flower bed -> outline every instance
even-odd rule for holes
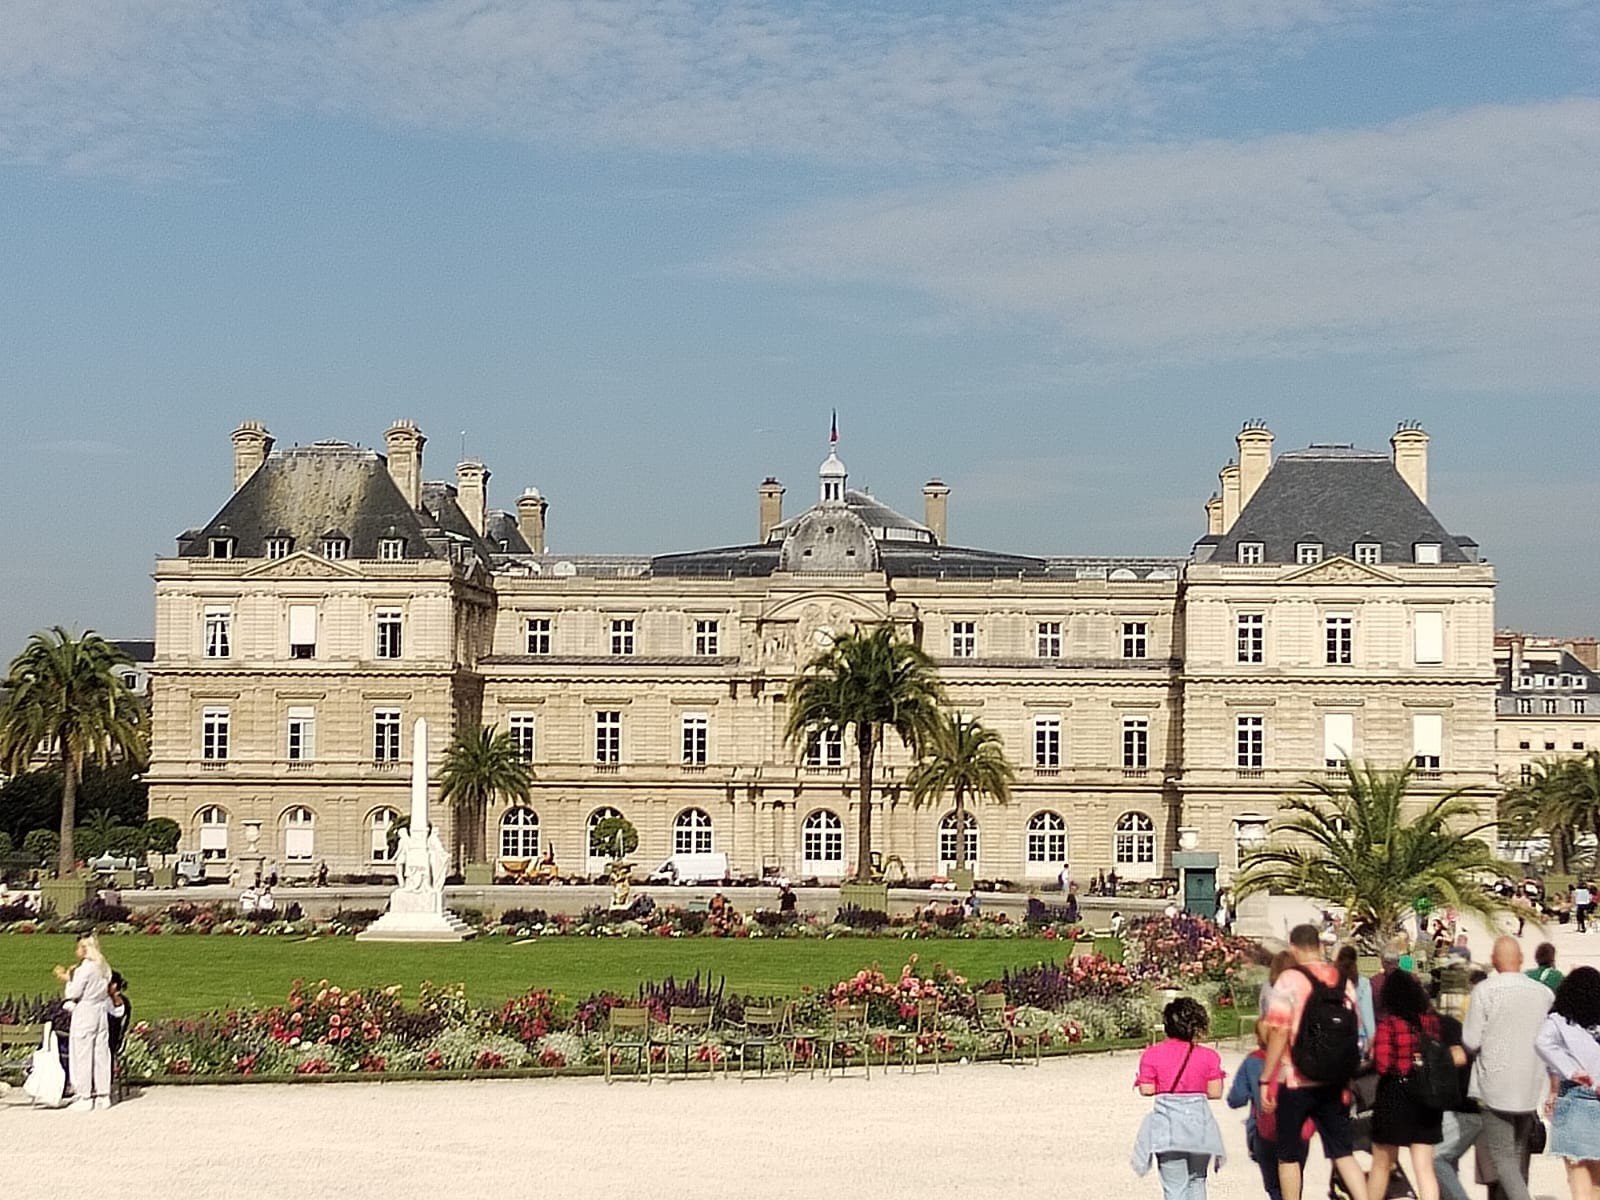
[[[851,910],[842,910],[832,921],[811,915],[792,916],[764,910],[714,920],[704,912],[657,906],[644,896],[631,907],[621,912],[595,906],[576,915],[513,909],[494,919],[465,909],[458,913],[483,936],[516,939],[543,937],[649,937],[810,938],[889,937],[908,939],[974,938],[1036,939],[1069,942],[1088,935],[1082,926],[1058,921],[1012,920],[1004,913],[965,917],[956,909],[921,915],[883,917],[868,922]],[[97,931],[106,934],[311,937],[354,936],[379,918],[381,910],[347,910],[321,920],[304,917],[296,904],[279,914],[241,914],[234,905],[177,903],[154,909],[131,911],[117,907],[87,905],[68,919],[30,917],[0,923],[0,932],[16,935]]]
[[[676,1006],[710,1006],[719,1030],[696,1054],[701,1069],[727,1063],[735,1053],[736,1029],[748,1004],[776,1003],[768,998],[730,995],[717,979],[695,976],[643,985],[633,997],[600,992],[575,1003],[535,988],[493,1009],[472,1005],[463,986],[423,984],[414,1000],[403,999],[399,988],[345,989],[328,982],[294,985],[284,1003],[260,1009],[233,1009],[197,1019],[139,1022],[122,1050],[128,1076],[142,1080],[449,1076],[512,1073],[582,1073],[604,1068],[606,1014],[620,1004],[644,1004],[658,1023]],[[1013,1021],[1040,1032],[1046,1053],[1142,1042],[1159,1030],[1164,991],[1176,986],[1214,1003],[1235,959],[1243,970],[1249,944],[1215,943],[1221,934],[1159,919],[1142,925],[1139,962],[1129,966],[1091,955],[1006,973],[1000,978],[975,983],[939,965],[924,967],[914,953],[896,975],[874,966],[788,998],[795,1030],[823,1030],[836,1003],[866,1003],[875,1057],[916,1027],[919,1001],[939,1001],[937,1026],[923,1031],[923,1051],[938,1048],[946,1058],[989,1058],[1006,1052],[1005,1032],[984,1028],[979,1019],[979,993],[1003,993]],[[1163,959],[1196,939],[1204,970],[1196,975],[1182,959]],[[795,1049],[802,1066],[816,1042],[802,1033]]]

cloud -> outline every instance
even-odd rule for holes
[[[1259,65],[1386,7],[1384,0],[1018,0],[999,6],[895,0],[869,7],[831,0],[375,0],[10,0],[0,43],[0,160],[156,180],[197,169],[240,136],[274,118],[333,113],[402,128],[483,134],[576,147],[618,147],[683,154],[747,154],[857,164],[985,161],[1139,123],[1247,62]]]
[[[1600,205],[1600,100],[1573,100],[1432,114],[1375,129],[1116,148],[1079,154],[1070,162],[975,184],[926,188],[793,212],[729,254],[724,269],[755,278],[885,286],[923,293],[970,319],[994,316],[1033,319],[1056,331],[1074,358],[1085,363],[1206,362],[1378,352],[1409,357],[1418,382],[1444,387],[1590,388],[1600,371]]]

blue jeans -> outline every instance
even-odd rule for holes
[[[1168,1152],[1156,1154],[1158,1174],[1162,1184],[1164,1200],[1206,1200],[1206,1178],[1211,1158],[1209,1154],[1193,1153]]]
[[[1248,1144],[1250,1156],[1258,1165],[1262,1178],[1263,1187],[1269,1200],[1282,1200],[1282,1194],[1275,1145],[1263,1139],[1258,1131],[1250,1135]]]
[[[1442,1129],[1443,1139],[1435,1149],[1434,1168],[1443,1200],[1470,1200],[1460,1177],[1458,1163],[1465,1153],[1473,1147],[1482,1129],[1481,1114],[1450,1112],[1443,1113]]]

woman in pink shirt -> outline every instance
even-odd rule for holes
[[[1155,1098],[1154,1106],[1141,1125],[1133,1154],[1133,1167],[1139,1175],[1147,1173],[1153,1160],[1161,1180],[1165,1200],[1205,1200],[1206,1178],[1214,1157],[1219,1168],[1224,1158],[1221,1134],[1207,1102],[1222,1097],[1224,1073],[1216,1050],[1197,1043],[1210,1027],[1206,1009],[1193,998],[1181,997],[1167,1005],[1162,1015],[1167,1039],[1149,1048],[1141,1055],[1135,1085],[1141,1094]]]

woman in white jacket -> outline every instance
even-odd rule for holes
[[[70,971],[59,965],[54,968],[55,976],[65,984],[66,1005],[71,1014],[69,1042],[69,1079],[75,1099],[69,1107],[73,1112],[110,1108],[111,1082],[111,1059],[108,1018],[108,988],[112,973],[94,934],[85,934],[76,943],[77,966]]]
[[[1595,1090],[1600,1078],[1600,973],[1591,967],[1580,967],[1567,975],[1558,989],[1550,1013],[1536,1038],[1536,1049],[1548,1069],[1556,1089],[1549,1140],[1549,1153],[1565,1159],[1572,1200],[1594,1200],[1600,1191],[1600,1093]]]

